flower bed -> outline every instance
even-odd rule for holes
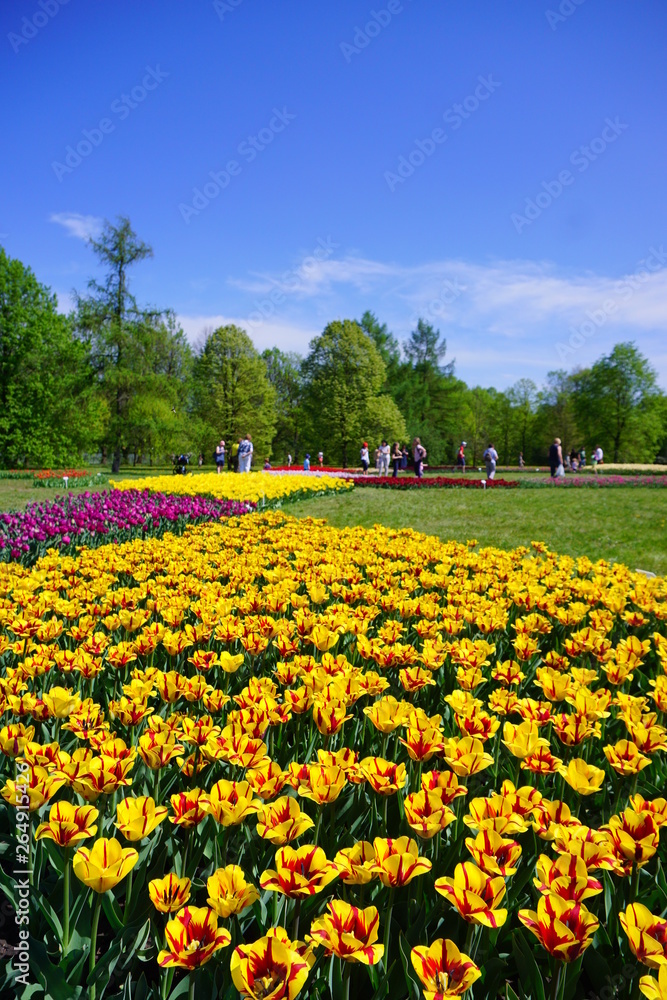
[[[256,506],[251,502],[222,501],[199,497],[176,496],[135,490],[91,493],[86,492],[75,496],[60,497],[53,501],[31,503],[23,510],[0,513],[0,560],[20,560],[25,565],[31,565],[50,548],[73,554],[80,545],[97,546],[111,539],[117,542],[148,536],[160,537],[166,530],[181,533],[186,525],[247,513]]]
[[[186,534],[45,557],[32,571],[15,564],[0,564],[1,731],[0,854],[9,859],[2,883],[17,916],[30,913],[31,974],[47,996],[174,997],[373,997],[457,997],[472,987],[474,998],[588,997],[639,979],[649,998],[662,996],[650,981],[667,962],[665,805],[667,680],[667,583],[606,563],[558,556],[539,543],[509,552],[379,527],[337,529],[271,512],[189,529]],[[0,967],[0,992],[10,996],[12,965]]]
[[[55,476],[35,477],[32,484],[34,488],[44,488],[63,489],[67,484],[67,488],[76,488],[77,490],[94,488],[109,484],[109,475],[103,472],[99,471],[95,473],[80,475],[71,480],[66,472],[61,478],[56,478]],[[65,475],[69,481],[65,484]]]
[[[4,470],[0,471],[0,479],[34,479],[38,480],[61,479],[66,475],[71,479],[77,479],[89,476],[88,470],[74,469],[53,470],[49,469],[44,470],[30,469],[19,469],[17,470]]]
[[[261,471],[248,474],[237,474],[226,472],[222,474],[208,473],[183,476],[166,476],[148,477],[136,480],[125,480],[112,484],[116,490],[140,489],[155,490],[190,496],[207,495],[218,499],[241,500],[251,500],[265,507],[278,506],[287,501],[291,501],[351,488],[352,483],[339,477],[322,475],[316,476],[306,473],[294,473],[287,475]]]
[[[475,479],[471,477],[442,477],[430,476],[421,478],[410,476],[397,477],[361,476],[353,476],[355,486],[405,489],[420,488],[473,488],[477,489],[496,488],[514,488],[518,486],[518,481],[505,480],[501,479],[487,480]]]
[[[325,466],[320,466],[316,463],[312,461],[309,473],[322,473],[327,474],[354,471],[348,468]],[[271,471],[308,474],[303,469],[302,464],[294,464],[291,466],[283,465],[277,466],[273,466]]]

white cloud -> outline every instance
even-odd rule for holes
[[[256,316],[261,308],[269,309],[271,319],[260,327],[263,347],[271,336],[279,347],[302,350],[309,337],[336,316],[357,317],[369,307],[402,339],[407,336],[421,315],[447,335],[450,355],[457,358],[457,372],[468,381],[498,385],[508,384],[525,375],[541,382],[548,369],[587,365],[622,339],[633,339],[658,369],[663,381],[667,380],[667,361],[663,344],[667,313],[667,255],[661,246],[654,254],[648,247],[644,261],[638,261],[626,274],[610,275],[564,269],[546,261],[502,260],[479,264],[452,258],[410,266],[398,263],[377,261],[353,254],[317,262],[294,288],[284,281],[284,274],[254,273],[246,278],[231,278],[229,283],[248,297],[242,307],[246,317]],[[286,296],[276,309],[267,297],[276,288]],[[570,339],[581,328],[588,331],[573,350]],[[257,339],[247,320],[237,321]],[[569,347],[565,355],[559,345]]]
[[[49,218],[50,221],[63,226],[67,231],[69,236],[73,236],[79,239],[86,240],[99,234],[103,225],[103,219],[92,215],[84,215],[77,213],[64,212],[62,213],[52,213]]]
[[[296,351],[302,353],[307,351],[310,340],[320,332],[322,327],[316,325],[305,327],[280,319],[270,319],[254,326],[249,322],[247,317],[235,317],[216,314],[185,315],[179,314],[178,319],[190,343],[195,347],[199,347],[204,341],[206,332],[215,329],[220,326],[232,324],[239,326],[249,334],[256,348],[260,352],[267,348],[278,346],[285,351]]]

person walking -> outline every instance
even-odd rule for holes
[[[246,436],[242,443],[243,466],[240,471],[248,473],[251,471],[251,466],[253,455],[253,446],[250,434],[246,434]],[[241,448],[239,451],[239,455],[241,455]]]
[[[230,465],[231,471],[235,472],[235,473],[239,471],[239,449],[243,438],[239,438],[231,447],[230,452]]]
[[[304,460],[303,467],[304,471],[310,471],[311,466],[310,461],[310,454],[306,453]]]
[[[464,440],[460,446],[457,455],[457,466],[462,470],[460,471],[465,472],[466,461],[465,454],[465,449],[467,444]]]
[[[556,437],[549,449],[549,461],[552,478],[564,477],[563,453],[562,452],[561,439]]]
[[[402,465],[403,455],[399,442],[395,442],[392,450],[391,457],[393,469],[393,473],[392,474],[394,478],[398,478],[399,469]]]
[[[582,469],[586,467],[586,454],[585,447],[581,447],[579,454],[579,460],[580,468]]]
[[[390,453],[390,448],[386,440],[383,439],[379,451],[379,476],[388,476]]]
[[[320,450],[318,453],[317,458],[319,467],[322,468],[323,466],[324,459],[323,452]]]
[[[215,461],[217,473],[220,474],[224,471],[225,459],[225,441],[221,439],[215,450]]]
[[[525,463],[522,452],[519,453],[518,462],[519,468],[521,468],[525,467]]]
[[[422,444],[419,437],[415,437],[413,441],[413,459],[415,475],[418,478],[422,478],[423,474],[423,464],[427,453],[426,450]]]
[[[292,457],[291,453],[288,453],[287,458],[287,463],[288,469],[290,469],[292,465],[293,461],[293,457]]]
[[[593,455],[593,459],[594,465],[598,465],[603,464],[604,454],[602,448],[598,445],[595,450]]]
[[[406,471],[408,466],[409,460],[409,450],[407,445],[403,445],[401,449],[402,460],[401,461],[401,469]]]
[[[365,475],[368,471],[369,465],[369,450],[367,442],[363,442],[363,445],[360,454],[360,460],[362,469]]]
[[[487,479],[492,481],[495,477],[496,467],[498,458],[498,454],[493,445],[490,442],[483,455],[486,465]]]

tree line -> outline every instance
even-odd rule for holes
[[[275,463],[323,450],[326,464],[358,465],[360,442],[409,441],[418,434],[427,448],[430,465],[453,464],[460,441],[466,440],[469,461],[478,465],[487,444],[494,443],[502,464],[517,464],[520,452],[527,464],[543,463],[553,436],[560,437],[566,449],[601,446],[610,460],[644,462],[667,457],[667,401],[651,365],[632,343],[620,343],[589,367],[549,372],[542,387],[523,377],[507,390],[468,385],[456,376],[454,360],[448,360],[446,338],[422,318],[406,340],[401,343],[370,310],[356,320],[334,320],[311,342],[306,357],[274,347],[259,354],[245,330],[231,324],[207,331],[199,348],[191,347],[171,310],[140,305],[130,290],[130,271],[135,264],[152,256],[152,248],[138,238],[127,218],[120,218],[88,242],[104,271],[103,280],[92,279],[67,316],[58,312],[56,298],[22,262],[11,258],[0,247],[0,467],[65,465],[97,453],[116,470],[129,459],[159,463],[176,451],[201,452],[208,464],[221,437],[229,443],[250,432],[258,461],[270,457]]]

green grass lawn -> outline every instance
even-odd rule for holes
[[[529,544],[533,540],[545,541],[552,550],[570,555],[619,561],[630,567],[667,575],[667,489],[649,487],[578,490],[500,490],[487,494],[473,490],[444,489],[401,493],[385,489],[361,488],[339,496],[316,498],[286,506],[285,510],[300,517],[315,516],[325,518],[336,527],[359,525],[369,527],[376,523],[398,528],[410,527],[425,533],[459,541],[476,538],[480,544],[508,548]]]

